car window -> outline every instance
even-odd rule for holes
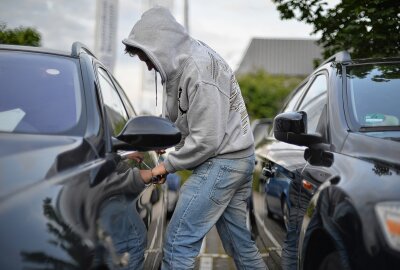
[[[306,83],[299,88],[297,90],[291,98],[287,103],[284,109],[283,108],[283,112],[287,112],[294,111],[294,108],[298,101],[300,97],[304,90]]]
[[[327,102],[327,79],[324,73],[316,76],[309,88],[300,105],[297,111],[305,111],[307,114],[307,133],[315,133],[317,128],[318,123],[325,105]]]
[[[308,90],[302,101],[300,107],[303,107],[307,105],[313,99],[319,96],[327,91],[327,83],[326,76],[322,74],[316,76]]]
[[[125,91],[122,88],[117,81],[113,77],[114,81],[113,79],[114,84],[118,90],[119,93],[124,103],[126,109],[130,117],[132,117],[136,116],[136,113],[130,101],[126,95]]]
[[[128,120],[128,115],[126,111],[122,101],[109,76],[103,69],[99,68],[98,71],[100,87],[101,92],[106,111],[108,122],[112,129],[112,135],[117,136],[122,130]]]
[[[30,133],[49,134],[58,134],[71,133],[78,125],[82,111],[82,89],[78,63],[76,59],[60,56],[46,54],[4,51],[0,53],[0,79],[1,83],[0,100],[0,132]]]
[[[400,126],[400,108],[399,104],[400,96],[400,63],[393,64],[360,65],[348,67],[347,76],[349,88],[349,96],[351,111],[355,120],[359,126],[371,129],[376,128],[381,128],[379,130],[392,129]]]

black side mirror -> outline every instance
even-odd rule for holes
[[[129,150],[146,151],[166,149],[175,145],[181,141],[181,132],[175,127],[173,123],[164,118],[152,116],[138,116],[129,120],[117,138],[113,138],[113,150]]]
[[[277,140],[301,146],[309,146],[323,142],[323,137],[318,135],[312,134],[307,134],[307,116],[306,112],[301,111],[299,112],[290,112],[282,113],[275,117],[274,122],[274,135]]]

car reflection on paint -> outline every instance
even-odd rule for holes
[[[255,177],[259,177],[259,191],[264,197],[264,209],[265,215],[269,218],[282,220],[283,226],[286,230],[288,225],[288,220],[290,209],[289,190],[290,182],[291,182],[290,178],[282,168],[277,164],[271,166],[267,161],[267,153],[265,147],[266,142],[274,138],[269,137],[273,136],[271,128],[273,121],[272,119],[264,118],[260,119],[257,119],[252,122],[252,127],[256,149],[256,160]]]
[[[347,52],[340,52],[327,60],[313,72],[292,92],[281,112],[274,120],[273,130],[257,148],[264,173],[272,177],[277,172],[290,179],[289,193],[290,208],[288,228],[282,252],[282,268],[290,269],[397,269],[400,261],[400,190],[400,58],[353,60]]]
[[[180,141],[181,134],[168,120],[151,116],[137,116],[121,87],[110,73],[85,46],[74,42],[71,53],[53,51],[40,48],[0,45],[0,161],[0,269],[158,269],[161,263],[163,238],[166,221],[166,205],[165,186],[145,185],[140,176],[139,169],[145,165],[153,167],[158,161],[154,151],[171,147]],[[126,157],[136,151],[144,151],[144,161],[139,164]]]

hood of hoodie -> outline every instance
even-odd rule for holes
[[[168,9],[158,6],[145,12],[139,21],[135,24],[128,37],[122,41],[126,45],[132,46],[142,50],[152,62],[161,76],[163,84],[175,78],[183,64],[191,55],[193,41],[183,26],[177,22]]]

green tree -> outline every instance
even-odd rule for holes
[[[276,3],[282,19],[295,19],[313,25],[313,30],[312,34],[322,34],[319,43],[324,49],[324,58],[328,57],[341,50],[346,50],[350,52],[353,58],[364,58],[375,57],[396,56],[400,55],[400,21],[399,4],[398,0],[342,0],[339,4],[334,7],[327,7],[327,1],[321,0],[271,0]]]
[[[260,118],[274,118],[281,108],[286,97],[303,79],[302,77],[298,77],[279,75],[272,75],[268,74],[263,71],[258,71],[257,73],[244,75],[238,77],[238,81],[249,115],[251,121]]]
[[[0,44],[10,44],[19,45],[40,46],[41,44],[40,45],[41,36],[39,32],[33,28],[27,27],[20,27],[13,29],[7,29],[7,25],[3,23],[0,23]]]

